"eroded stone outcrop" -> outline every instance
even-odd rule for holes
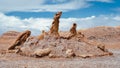
[[[10,50],[15,50],[15,49],[19,50],[16,52],[21,55],[28,56],[44,57],[47,56],[50,58],[59,58],[64,57],[62,58],[69,57],[67,58],[74,57],[83,57],[81,58],[94,57],[99,56],[112,55],[112,53],[108,52],[103,44],[99,44],[98,42],[94,41],[91,42],[86,36],[85,38],[85,35],[81,32],[77,32],[76,27],[77,29],[77,24],[75,23],[74,22],[69,32],[65,35],[65,33],[63,33],[64,35],[59,34],[59,20],[62,14],[62,12],[58,12],[54,17],[54,19],[52,23],[52,25],[49,32],[47,32],[43,31],[42,34],[36,37],[34,37],[30,36],[31,32],[31,31],[28,30],[20,34],[15,41],[8,49],[11,53],[12,51]],[[16,47],[19,46],[21,47]]]
[[[70,28],[70,32],[74,37],[77,33],[77,29],[76,31],[77,25],[76,23],[73,23],[73,25],[71,29]]]
[[[98,47],[96,44],[96,46],[92,45],[89,44],[81,41],[80,42],[72,39],[69,40],[65,39],[57,39],[52,37],[48,37],[44,39],[39,41],[37,45],[33,43],[35,43],[37,39],[38,38],[33,38],[32,40],[25,42],[21,48],[21,55],[31,56],[35,56],[34,55],[38,57],[42,57],[47,56],[50,58],[58,58],[63,57],[63,58],[67,57],[71,58],[69,57],[83,57],[81,58],[93,57],[100,56],[111,55],[112,53],[103,50],[104,48],[102,50],[102,47]]]
[[[50,34],[58,37],[59,35],[59,31],[58,33],[59,27],[59,20],[62,14],[62,12],[59,12],[55,14],[54,19],[52,23],[52,25],[50,29]]]
[[[27,30],[26,31],[20,34],[15,41],[8,49],[9,50],[15,49],[15,47],[23,44],[30,35],[31,33],[31,31]]]
[[[44,33],[46,32],[42,32],[42,34],[37,38],[33,37],[32,39],[28,38],[28,42],[27,40],[22,46],[24,47],[21,47],[21,54],[29,56],[35,56],[33,55],[41,57],[48,56],[50,58],[68,57],[80,57],[84,58],[88,57],[99,56],[110,55],[110,52],[106,51],[105,47],[101,45],[96,44],[98,43],[93,43],[89,42],[89,40],[85,37],[83,33],[79,32],[78,33],[76,29],[77,25],[78,24],[74,23],[73,24],[68,34],[67,38],[66,35],[61,36],[61,33],[60,35],[58,31],[59,29],[59,19],[62,13],[63,12],[59,12],[57,13],[56,14],[52,23],[52,25],[50,29],[50,32],[47,34]],[[55,37],[60,37],[58,38]]]

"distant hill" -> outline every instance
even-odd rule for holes
[[[5,47],[9,47],[17,37],[20,33],[20,32],[13,31],[9,31],[4,33],[0,36],[0,47],[1,45],[0,49],[4,49],[3,50],[8,48]]]
[[[97,27],[84,30],[78,30],[80,31],[84,34],[87,39],[100,42],[105,44],[107,48],[120,48],[120,27],[119,26],[117,27],[109,27],[103,26],[101,27]]]

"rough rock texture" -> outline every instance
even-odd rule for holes
[[[48,35],[48,33],[43,30],[42,32],[43,33],[38,36],[38,40],[43,40],[45,35]]]
[[[26,31],[20,34],[15,41],[8,49],[9,50],[15,49],[15,47],[23,44],[30,35],[31,33],[31,31],[27,30]]]
[[[67,49],[66,52],[67,57],[74,57],[75,55],[72,49]]]
[[[60,38],[67,39],[69,40],[70,39],[76,36],[78,39],[77,35],[78,36],[79,34],[79,38],[83,38],[84,37],[80,37],[82,34],[79,32],[78,34],[76,29],[77,25],[76,23],[73,23],[72,27],[71,27],[69,32],[65,34],[64,32],[63,35],[60,31]]]
[[[33,54],[36,56],[40,57],[48,55],[51,51],[51,49],[49,48],[45,48],[47,49],[39,49],[35,50]]]
[[[38,36],[38,40],[43,40],[44,39],[44,35],[45,31],[44,30],[41,32],[43,33]]]
[[[77,29],[76,31],[77,24],[75,23],[73,23],[73,25],[70,30],[70,32],[74,37],[77,33]]]
[[[58,29],[59,31],[59,20],[62,14],[62,12],[59,12],[55,14],[54,19],[52,23],[52,25],[50,29],[50,34],[57,36],[59,36]]]
[[[63,38],[55,39],[57,38],[50,36],[52,35],[48,35],[42,40],[38,41],[38,39],[36,38],[31,39],[30,41],[26,41],[22,46],[21,49],[21,53],[20,53],[21,55],[32,56],[35,54],[36,50],[43,50],[47,48],[51,50],[52,51],[50,51],[46,54],[45,53],[45,57],[47,55],[48,57],[52,58],[67,57],[74,57],[72,56],[77,57],[82,57],[84,58],[89,57],[102,56],[106,55],[110,55],[110,53],[106,51],[104,51],[97,47],[97,44],[96,46],[90,45],[84,42],[79,41],[72,39],[66,40],[68,39],[61,39]],[[36,45],[35,42],[38,42]]]

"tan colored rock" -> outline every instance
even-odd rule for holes
[[[55,58],[57,57],[53,54],[49,54],[49,56],[47,57],[51,58]]]
[[[31,36],[27,38],[26,41],[26,42],[31,41],[35,38],[32,36]]]
[[[43,40],[45,35],[48,35],[48,33],[43,30],[41,35],[38,36],[38,40]]]
[[[18,53],[19,51],[19,49],[15,49],[17,50],[7,50],[6,53]]]
[[[76,29],[77,25],[76,23],[73,23],[73,25],[70,30],[70,32],[74,37],[77,33]]]
[[[76,31],[77,24],[75,23],[73,23],[72,27],[70,29],[69,33],[66,34],[66,36],[64,35],[59,38],[68,39],[68,40],[76,36],[77,34],[77,29]]]
[[[76,37],[81,38],[85,38],[84,34],[83,34],[80,32],[77,33],[78,36]]]
[[[92,41],[87,41],[86,43],[90,44],[91,45],[97,46],[97,48],[98,48],[104,52],[108,52],[107,51],[104,44],[102,42]]]
[[[36,49],[38,50],[34,51],[34,55],[41,57],[48,55],[51,51],[51,49],[49,48],[45,48],[47,49]]]
[[[33,56],[33,52],[34,52],[32,48],[29,46],[25,45],[25,47],[21,47],[20,50],[19,54],[23,56]]]
[[[77,40],[80,41],[87,42],[87,38],[85,38],[84,34],[83,34],[80,32],[78,32],[77,35]]]
[[[79,57],[86,58],[90,57],[94,57],[96,55],[90,54],[80,54]]]
[[[68,40],[76,36],[77,35],[77,31],[76,30],[77,24],[75,23],[74,22],[69,32],[69,36],[67,37],[62,36],[64,37],[61,36],[61,38],[68,39]]]
[[[15,41],[8,49],[9,50],[15,49],[15,47],[23,44],[30,35],[31,33],[31,31],[27,30],[26,31],[20,34]]]
[[[44,39],[44,35],[45,31],[43,30],[41,35],[38,36],[38,40],[40,40]]]
[[[75,55],[72,49],[67,49],[66,52],[67,57],[73,57]]]
[[[57,36],[59,36],[58,29],[59,31],[59,20],[62,14],[62,12],[59,12],[55,14],[54,19],[52,23],[52,25],[50,29],[50,34]]]

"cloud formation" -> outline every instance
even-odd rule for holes
[[[51,12],[62,11],[67,11],[79,9],[84,8],[91,6],[91,3],[88,3],[92,1],[104,2],[108,3],[113,1],[111,0],[49,0],[51,1],[47,0],[0,0],[0,12],[10,12],[15,11],[30,12],[42,12],[47,11]]]
[[[13,16],[6,16],[5,14],[1,13],[0,14],[0,20],[1,18],[0,23],[0,34],[2,34],[4,32],[11,30],[20,31],[24,31],[28,29],[29,30],[31,30],[33,35],[36,35],[41,34],[39,33],[43,30],[49,31],[49,29],[53,20],[54,19],[48,18],[31,18],[21,19],[17,17]],[[120,26],[120,16],[111,16],[113,15],[107,16],[101,15],[99,16],[93,16],[82,18],[61,18],[60,21],[60,32],[61,30],[64,31],[68,31],[72,25],[73,23],[77,23],[78,26],[77,27],[78,31],[79,29],[83,29],[99,26]]]
[[[87,0],[89,1],[93,1],[104,2],[110,3],[114,1],[112,0]]]

